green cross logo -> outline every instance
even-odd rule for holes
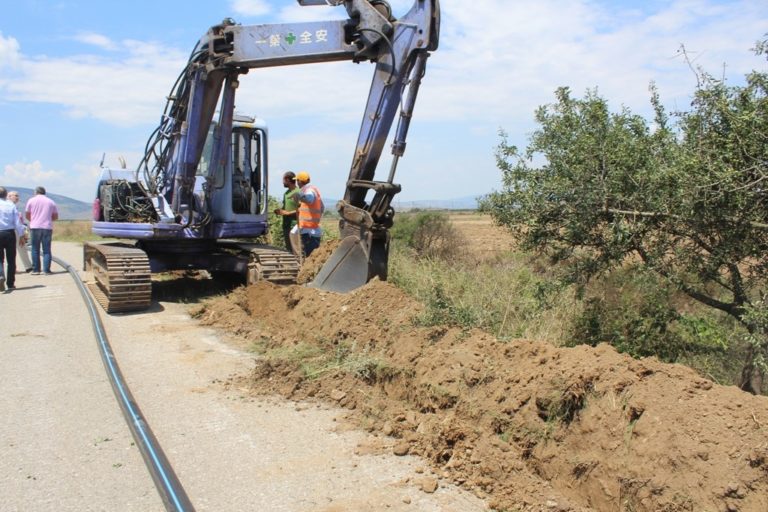
[[[291,45],[296,41],[297,37],[291,32],[286,35],[285,39],[289,45]]]

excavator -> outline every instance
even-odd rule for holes
[[[297,0],[301,6],[344,6],[347,20],[241,26],[229,18],[210,28],[193,49],[187,63],[174,84],[158,126],[148,139],[144,156],[135,170],[102,167],[93,207],[92,233],[118,241],[84,243],[84,266],[95,278],[88,288],[108,313],[147,309],[151,303],[151,273],[175,270],[207,270],[211,275],[240,274],[248,285],[263,279],[277,283],[294,283],[300,266],[295,256],[287,251],[251,241],[268,232],[268,129],[263,120],[235,112],[235,97],[242,76],[255,68],[341,61],[374,63],[374,72],[343,198],[337,205],[341,243],[308,286],[341,293],[354,290],[375,277],[387,279],[389,236],[395,213],[390,203],[402,187],[394,182],[396,167],[406,148],[406,138],[427,59],[438,46],[440,18],[439,0],[415,0],[409,11],[399,18],[394,17],[390,6],[385,0]],[[376,169],[396,116],[398,120],[391,146],[392,159],[386,179],[376,179]]]

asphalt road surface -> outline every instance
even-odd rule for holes
[[[311,403],[293,403],[276,398],[254,399],[239,389],[220,385],[230,376],[246,374],[253,365],[253,355],[233,349],[214,330],[199,327],[190,319],[183,304],[162,302],[147,312],[109,316],[100,311],[106,333],[125,380],[196,510],[201,511],[459,511],[468,512],[488,510],[481,500],[442,481],[434,494],[423,491],[421,482],[432,477],[427,465],[417,458],[367,454],[366,446],[378,446],[387,440],[341,427],[341,411]],[[60,266],[54,263],[54,276],[18,274],[15,291],[0,296],[0,511],[161,511],[165,509],[110,387],[88,314],[73,278]],[[78,243],[54,243],[53,254],[77,269],[82,268],[82,249]]]

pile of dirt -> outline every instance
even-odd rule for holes
[[[329,241],[324,241],[307,259],[302,262],[300,270],[297,276],[297,283],[301,285],[311,282],[327,260],[340,244],[340,240],[333,240]]]
[[[685,367],[660,363],[654,359],[635,360],[617,353],[611,346],[560,348],[530,340],[499,341],[487,333],[450,326],[421,326],[418,319],[423,307],[392,285],[375,280],[356,291],[341,295],[299,286],[277,287],[264,282],[206,302],[196,313],[201,322],[220,327],[265,351],[248,380],[255,393],[278,393],[293,399],[312,397],[336,402],[350,410],[360,425],[393,438],[394,452],[420,455],[430,461],[439,476],[488,498],[492,507],[502,510],[605,511],[768,511],[768,398],[748,395],[733,387],[717,386]]]

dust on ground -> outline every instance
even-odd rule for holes
[[[420,326],[418,316],[423,307],[391,284],[375,280],[352,293],[337,294],[301,286],[278,287],[265,282],[207,301],[195,314],[202,323],[223,328],[245,344],[257,346],[266,356],[258,358],[252,375],[243,378],[255,393],[276,393],[292,399],[314,398],[336,403],[350,411],[350,416],[359,426],[394,438],[387,450],[423,456],[441,478],[475,492],[499,510],[600,511],[768,511],[768,398],[746,394],[737,388],[716,385],[686,367],[624,356],[609,346],[557,348],[543,342],[528,340],[499,341],[488,333],[449,326]],[[315,270],[332,243],[304,265]]]

